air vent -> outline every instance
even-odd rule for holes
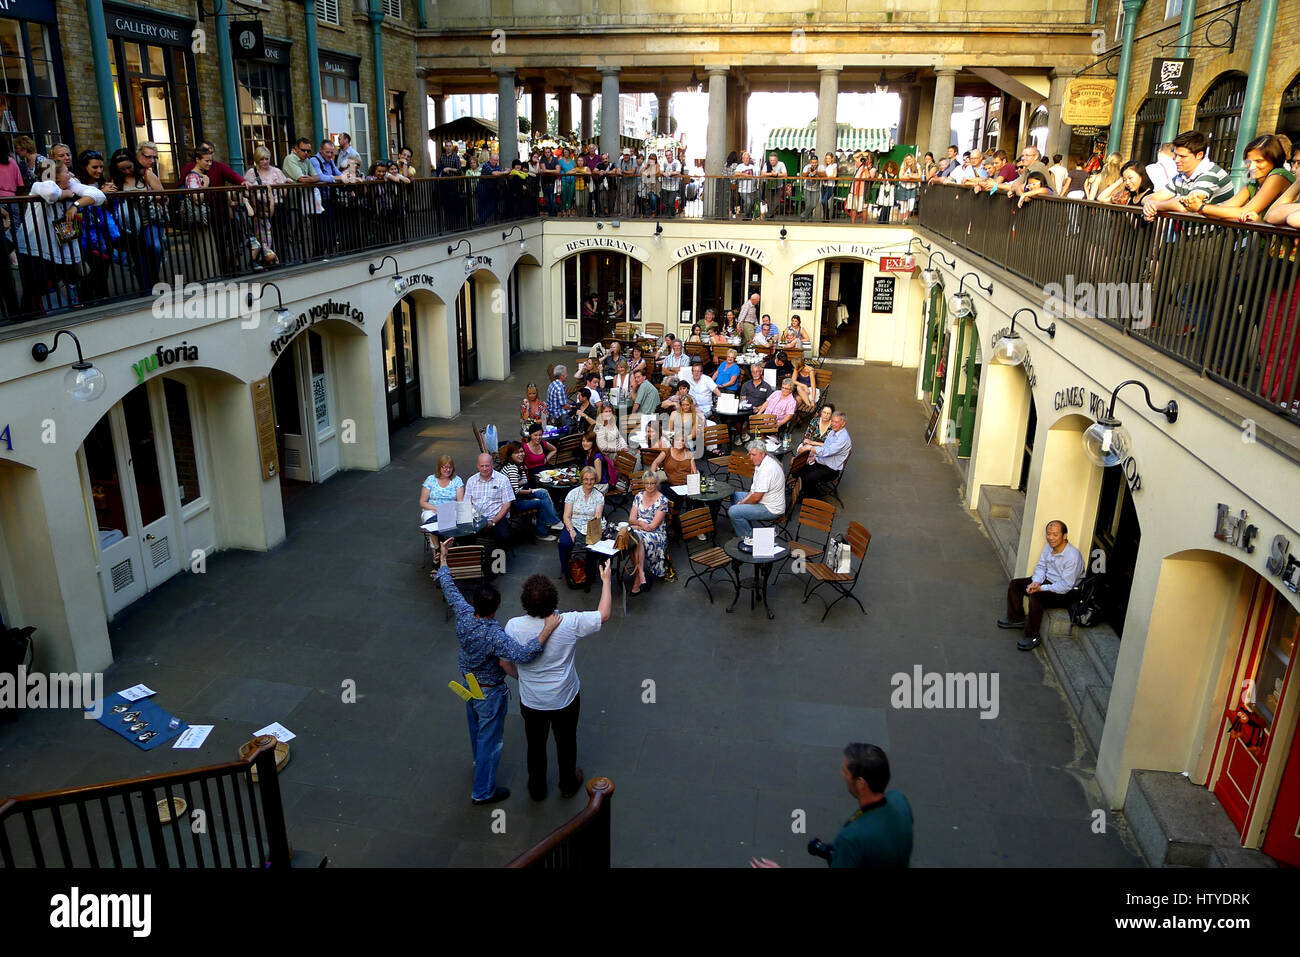
[[[285,471],[301,469],[302,458],[300,450],[291,448],[285,448]]]
[[[162,537],[164,538],[155,539],[151,546],[151,559],[154,567],[159,568],[171,560],[170,550],[169,537]]]
[[[111,577],[114,593],[119,592],[135,583],[135,577],[131,560],[128,558],[111,568]]]

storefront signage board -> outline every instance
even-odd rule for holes
[[[263,481],[276,477],[278,469],[278,456],[275,433],[275,421],[271,398],[269,377],[251,382],[251,391]]]

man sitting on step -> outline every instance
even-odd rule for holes
[[[1011,629],[1025,628],[1025,635],[1016,644],[1020,650],[1029,651],[1041,644],[1041,621],[1046,608],[1067,607],[1073,598],[1070,593],[1084,576],[1085,564],[1080,551],[1068,542],[1066,524],[1059,520],[1048,522],[1045,530],[1047,542],[1031,577],[1011,579],[1008,587],[1006,617],[998,620],[998,628]],[[1028,608],[1027,617],[1024,608],[1026,597]]]

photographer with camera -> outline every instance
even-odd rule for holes
[[[843,826],[831,846],[814,837],[808,844],[808,853],[826,859],[830,867],[838,868],[892,869],[908,867],[913,844],[913,815],[907,799],[898,790],[886,790],[890,779],[889,762],[883,750],[873,744],[851,743],[845,749],[841,771],[849,792],[859,802],[859,809]],[[750,863],[755,868],[773,868],[781,866],[767,858],[753,858]]]

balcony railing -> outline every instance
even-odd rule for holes
[[[509,863],[506,867],[516,869],[609,869],[611,854],[611,806],[614,784],[609,778],[599,777],[588,782],[586,788],[589,798],[588,804],[580,812],[533,847]]]
[[[50,203],[32,196],[0,199],[0,227],[6,259],[0,259],[0,315],[10,323],[97,304],[151,296],[157,283],[204,282],[246,276],[279,265],[307,263],[414,241],[435,239],[458,231],[536,216],[537,196],[528,183],[518,180],[453,177],[416,180],[410,183],[383,182],[189,190],[109,192],[104,204],[70,211],[74,200],[65,197]]]
[[[1189,215],[1163,215],[1148,223],[1137,208],[1048,197],[1036,198],[1020,207],[1006,196],[950,187],[924,187],[919,224],[1042,289],[1044,310],[1057,318],[1089,317],[1101,320],[1277,413],[1300,422],[1300,265],[1296,264],[1300,237],[1295,230],[1217,221]]]

